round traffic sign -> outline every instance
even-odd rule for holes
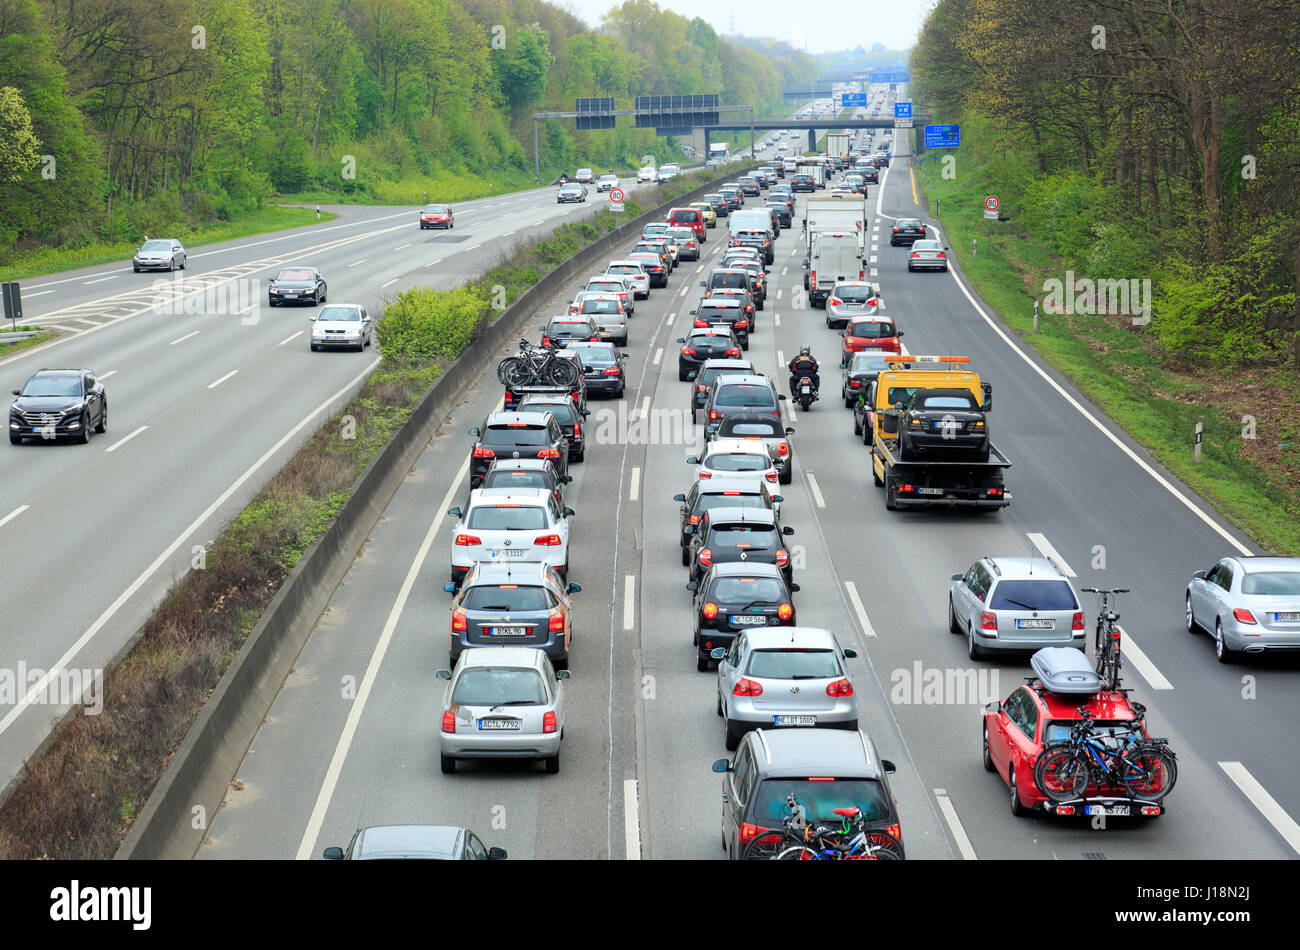
[[[612,188],[609,193],[611,202],[616,203],[623,203],[625,195],[621,188]]]
[[[994,195],[990,195],[985,199],[984,206],[989,211],[997,211],[1000,203],[998,197]]]

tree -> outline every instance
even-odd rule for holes
[[[40,142],[33,132],[31,118],[19,90],[10,86],[0,87],[0,182],[13,182],[20,179],[38,164]]]

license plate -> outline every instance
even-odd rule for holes
[[[730,615],[729,620],[732,625],[762,625],[767,623],[767,617],[762,615],[758,616],[742,615]]]
[[[774,718],[774,725],[781,726],[816,726],[816,716],[808,715],[776,715]]]
[[[939,496],[945,494],[942,488],[932,488],[922,487],[917,489],[918,494]]]
[[[1090,805],[1085,807],[1085,814],[1099,816],[1126,816],[1130,815],[1130,809],[1128,805],[1119,804],[1108,807],[1101,805]]]
[[[598,331],[598,335],[603,337],[611,335],[611,331],[606,330],[602,330]]]
[[[505,558],[523,558],[525,554],[525,550],[518,548],[494,549],[494,556]]]
[[[291,293],[287,293],[283,295],[285,299],[296,299],[299,294]]]
[[[1277,612],[1274,616],[1275,622],[1300,622],[1300,611],[1293,611],[1289,612]]]
[[[488,628],[488,636],[515,637],[529,636],[530,628],[526,626],[499,626]]]
[[[1017,627],[1023,629],[1054,629],[1054,619],[1017,619]]]
[[[518,731],[521,726],[521,721],[516,719],[487,719],[486,718],[478,720],[478,726],[481,731]]]

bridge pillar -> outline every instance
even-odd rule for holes
[[[816,150],[816,129],[810,128],[808,131],[808,151],[812,152]]]

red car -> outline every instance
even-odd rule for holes
[[[847,366],[851,361],[853,354],[867,350],[878,350],[888,353],[897,354],[901,353],[901,338],[903,331],[898,330],[891,318],[880,315],[872,315],[850,318],[846,327],[841,331],[842,341],[842,366]]]
[[[1099,737],[1128,730],[1145,709],[1129,700],[1124,691],[1098,690],[1090,695],[1052,691],[1037,677],[1014,689],[1005,701],[987,704],[983,712],[982,758],[985,771],[996,772],[1007,784],[1010,794],[1010,811],[1019,818],[1036,809],[1059,815],[1103,814],[1154,817],[1163,812],[1163,806],[1145,800],[1136,787],[1132,798],[1111,786],[1102,790],[1090,782],[1080,798],[1063,804],[1054,803],[1035,785],[1034,767],[1045,745],[1068,741],[1072,726],[1082,719],[1079,709],[1094,715],[1094,730]],[[1045,650],[1035,654],[1052,653],[1057,650]],[[1072,648],[1056,648],[1062,652]]]
[[[449,205],[428,205],[420,213],[419,220],[421,229],[432,228],[442,228],[449,229],[454,228],[454,213]]]
[[[668,214],[666,220],[672,226],[688,227],[693,230],[698,240],[703,244],[707,239],[705,221],[699,210],[692,208],[672,208]]]

